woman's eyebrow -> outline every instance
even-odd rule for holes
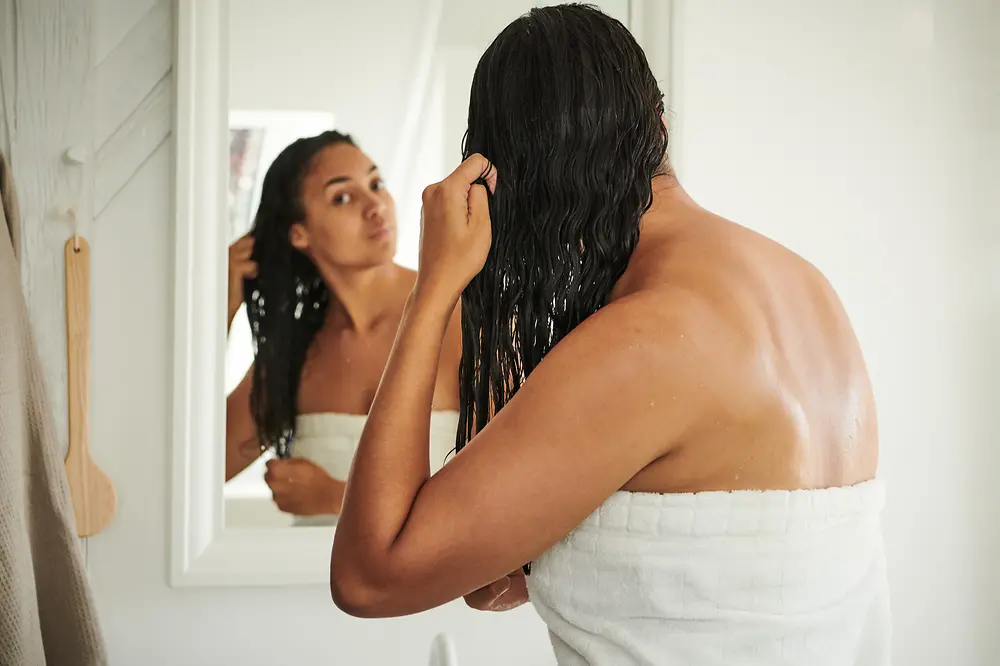
[[[348,176],[340,176],[329,179],[324,185],[324,189],[332,185],[344,182],[350,181],[352,179]],[[369,170],[369,174],[377,170],[378,169],[377,165],[373,164]]]

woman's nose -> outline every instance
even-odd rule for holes
[[[369,194],[364,211],[365,211],[365,217],[369,219],[378,216],[382,216],[386,208],[386,204],[380,197]]]

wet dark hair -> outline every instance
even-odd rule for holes
[[[534,9],[505,28],[482,56],[473,79],[463,157],[480,152],[498,168],[496,191],[489,199],[493,243],[482,271],[469,283],[462,296],[462,355],[459,377],[460,417],[455,450],[461,450],[515,394],[524,380],[563,337],[606,304],[638,242],[641,218],[652,203],[652,177],[666,173],[667,134],[662,122],[663,96],[641,48],[623,24],[590,5],[571,4]],[[522,570],[530,575],[530,562]]]
[[[298,139],[283,150],[269,167],[264,179],[259,204],[250,234],[254,239],[252,258],[257,265],[257,276],[244,281],[245,300],[255,348],[255,356],[250,404],[257,430],[258,440],[262,448],[274,447],[279,457],[289,457],[294,435],[301,375],[307,353],[316,334],[323,325],[332,296],[314,263],[290,243],[290,231],[293,224],[304,221],[306,213],[303,202],[303,183],[320,151],[331,145],[355,143],[349,135],[330,130],[312,137]]]
[[[606,304],[614,286],[624,272],[638,241],[641,218],[652,203],[652,178],[668,172],[666,163],[667,135],[662,123],[663,95],[639,45],[623,24],[589,5],[569,4],[532,10],[506,27],[481,57],[473,79],[463,157],[480,152],[498,168],[496,191],[489,199],[494,241],[483,269],[470,283],[462,295],[462,356],[459,382],[461,414],[456,448],[460,450],[518,390],[522,382],[565,335]]]

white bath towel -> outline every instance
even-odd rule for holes
[[[856,486],[814,491],[718,492],[666,495],[618,492],[574,531],[534,563],[527,580],[532,603],[547,625],[559,665],[768,666],[887,666],[890,662],[889,600],[879,516],[884,503],[884,488],[878,480]]]

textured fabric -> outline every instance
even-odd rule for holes
[[[873,481],[855,486],[815,491],[713,492],[667,495],[617,492],[575,530],[533,564],[528,583],[532,603],[547,625],[559,665],[768,666],[887,666],[890,662],[890,614],[879,515],[885,500],[882,483]]]
[[[11,240],[18,227],[18,210],[8,167],[0,153],[0,214],[4,219],[0,226],[0,666],[90,666],[108,663],[105,649],[78,542],[62,457],[57,449],[54,425],[28,317]]]
[[[4,219],[12,248],[15,265],[18,259],[20,250],[20,219],[17,199],[11,172],[1,151],[0,154],[0,216]],[[0,243],[5,242],[0,239]]]

